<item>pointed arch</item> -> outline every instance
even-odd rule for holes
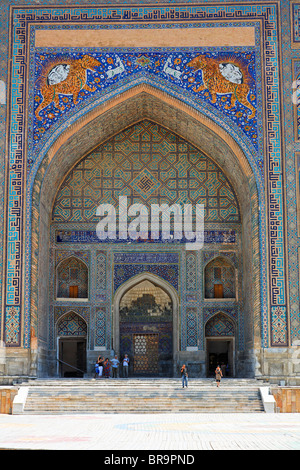
[[[56,331],[56,335],[59,337],[64,336],[82,336],[86,337],[88,329],[86,320],[79,314],[75,310],[71,309],[69,311],[64,313],[61,317],[57,319],[55,327]]]
[[[221,254],[216,256],[205,264],[204,269],[204,297],[207,299],[217,298],[232,299],[236,299],[237,290],[236,267],[231,259]]]
[[[165,291],[169,296],[171,298],[173,311],[173,357],[175,357],[176,353],[179,349],[179,334],[180,332],[178,315],[179,313],[179,301],[178,294],[174,287],[162,278],[154,274],[146,272],[144,272],[132,277],[123,283],[117,290],[114,296],[113,303],[113,315],[114,335],[113,333],[114,341],[113,347],[119,354],[120,332],[120,328],[119,324],[120,320],[120,303],[123,296],[132,288],[144,281],[147,280]]]
[[[73,298],[88,299],[89,291],[89,270],[87,264],[81,259],[73,254],[60,261],[56,267],[56,298]]]
[[[235,336],[236,328],[236,324],[234,320],[225,313],[221,311],[217,312],[205,322],[205,337],[220,337]]]
[[[47,151],[35,164],[30,175],[31,181],[28,187],[28,197],[32,204],[32,211],[26,227],[28,254],[26,260],[27,278],[29,283],[26,301],[28,320],[37,331],[38,315],[47,315],[48,292],[39,273],[48,273],[50,263],[48,250],[50,233],[51,213],[54,200],[61,182],[75,164],[106,140],[136,123],[146,119],[163,126],[184,139],[213,160],[222,169],[234,188],[241,208],[243,246],[247,247],[244,269],[244,277],[249,283],[249,295],[243,299],[245,313],[255,319],[255,331],[251,339],[251,347],[260,347],[262,330],[260,324],[261,313],[260,308],[265,295],[261,287],[264,270],[260,266],[265,264],[264,246],[261,241],[265,236],[264,215],[263,184],[252,163],[254,158],[243,139],[235,138],[224,128],[210,117],[192,107],[169,94],[144,83],[127,90],[99,105],[66,128],[61,133],[57,132],[55,141],[49,141],[45,147]],[[174,342],[179,348],[179,314],[177,310],[174,320],[178,332]],[[116,332],[116,312],[113,308],[113,331]],[[252,283],[255,278],[260,279],[261,283]],[[38,263],[33,262],[38,258]],[[178,300],[175,305],[179,306]]]

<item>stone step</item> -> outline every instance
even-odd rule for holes
[[[94,402],[70,400],[62,401],[47,401],[42,403],[30,402],[26,403],[25,412],[34,411],[63,411],[67,412],[71,410],[73,412],[113,413],[117,412],[122,413],[130,413],[131,411],[152,412],[156,411],[165,412],[183,411],[200,412],[207,410],[212,410],[221,412],[238,410],[247,412],[258,411],[263,411],[262,403],[258,400],[254,401],[232,401],[216,403],[212,401],[209,403],[206,401],[202,403],[188,402],[180,402],[176,403],[168,401],[155,402],[151,401],[147,403],[141,399],[137,402],[119,403],[108,401],[100,405]]]
[[[157,378],[132,378],[126,379],[122,378],[114,379],[94,378],[90,379],[70,378],[64,378],[62,379],[37,379],[26,382],[26,385],[35,386],[52,386],[56,385],[61,386],[65,385],[66,386],[76,385],[93,386],[97,383],[105,384],[109,384],[109,386],[132,386],[136,385],[143,386],[162,386],[181,385],[181,378],[169,378],[165,379]],[[223,378],[221,382],[222,387],[235,387],[252,386],[256,387],[260,386],[260,382],[254,379],[241,379]],[[189,386],[212,386],[217,384],[213,378],[203,379],[194,379],[189,378]]]
[[[204,407],[194,408],[196,407],[189,408],[167,407],[164,406],[160,407],[152,407],[148,409],[144,407],[123,409],[110,407],[102,410],[95,408],[90,409],[86,407],[81,408],[69,407],[65,407],[61,408],[57,407],[49,408],[45,407],[39,408],[34,407],[25,409],[23,414],[100,414],[121,414],[142,413],[146,413],[150,414],[155,413],[260,413],[265,411],[260,407],[235,407],[231,406],[227,407]]]
[[[99,402],[99,399],[104,399],[108,402],[112,403],[118,401],[119,404],[133,403],[132,402],[134,398],[135,403],[140,402],[156,402],[171,401],[174,403],[179,403],[184,400],[186,403],[191,402],[208,403],[212,402],[216,403],[229,402],[234,402],[243,401],[247,402],[259,399],[259,395],[251,396],[233,396],[225,397],[227,396],[218,397],[208,394],[205,396],[188,396],[180,397],[151,395],[136,397],[130,396],[126,398],[119,396],[100,395],[94,398],[82,395],[57,395],[55,398],[48,395],[34,395],[29,392],[27,399],[27,404],[30,401],[42,402],[42,400],[53,401],[57,402],[59,401],[81,401],[95,403]]]
[[[119,413],[128,414],[132,412],[149,413],[174,413],[178,412],[195,413],[211,412],[215,413],[217,412],[221,413],[228,412],[234,413],[235,412],[243,412],[247,413],[258,412],[263,412],[263,408],[259,405],[253,406],[245,405],[231,404],[222,407],[214,405],[206,406],[174,406],[166,405],[156,406],[152,405],[148,407],[144,406],[139,406],[115,407],[108,405],[104,408],[81,406],[74,406],[73,403],[70,407],[65,404],[62,406],[29,406],[24,409],[24,414],[33,414],[37,413],[41,414],[54,413],[85,413],[89,414],[114,413]]]
[[[24,414],[103,413],[149,413],[184,412],[188,413],[219,412],[225,413],[254,412],[263,412],[263,405],[260,397],[258,381],[246,379],[222,379],[221,387],[217,388],[215,382],[211,379],[196,379],[190,380],[188,388],[182,389],[180,379],[133,379],[53,379],[35,380],[23,385],[29,388],[24,409]]]
[[[99,399],[103,399],[111,401],[116,400],[122,400],[122,403],[130,402],[133,400],[172,400],[175,402],[183,400],[187,401],[192,400],[206,401],[211,400],[218,401],[231,400],[235,401],[242,400],[258,399],[260,394],[245,394],[241,396],[237,394],[229,395],[224,394],[220,397],[210,393],[202,394],[189,394],[186,392],[185,396],[179,395],[179,396],[164,394],[143,394],[138,395],[130,394],[126,397],[123,397],[121,393],[116,395],[108,394],[100,394],[90,398],[87,394],[78,394],[74,392],[73,396],[68,393],[64,394],[59,393],[53,398],[50,393],[36,394],[29,392],[27,399],[27,401],[32,400],[40,400],[44,399],[51,400],[85,400],[85,401],[89,400],[96,403]]]

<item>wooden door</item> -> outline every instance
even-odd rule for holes
[[[223,284],[214,284],[214,298],[222,298],[224,297],[223,288]]]
[[[78,285],[73,285],[75,286],[69,286],[69,298],[78,298]]]

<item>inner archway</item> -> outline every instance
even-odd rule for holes
[[[33,231],[36,235],[36,248],[39,252],[39,272],[48,273],[51,262],[46,246],[48,246],[55,198],[67,175],[74,167],[102,143],[107,142],[110,137],[121,131],[127,132],[132,123],[147,119],[162,126],[168,123],[167,128],[198,148],[219,167],[230,182],[237,196],[242,215],[239,248],[243,249],[243,262],[239,268],[242,273],[239,289],[242,294],[241,285],[247,282],[248,290],[243,300],[243,309],[245,333],[243,346],[244,357],[252,353],[255,340],[259,346],[260,333],[259,322],[254,324],[254,318],[259,318],[259,283],[253,284],[252,281],[259,272],[259,251],[252,248],[258,246],[257,230],[252,230],[258,224],[258,199],[254,175],[244,154],[232,138],[202,115],[196,112],[173,99],[169,101],[167,95],[143,89],[140,93],[133,89],[129,97],[122,96],[118,103],[111,102],[103,109],[98,109],[98,114],[85,123],[78,122],[77,129],[72,128],[73,136],[58,139],[41,166],[34,186],[33,197],[35,201],[39,201],[39,210],[34,210],[32,222]],[[191,352],[197,363],[195,347],[200,351],[204,346],[194,337],[183,337],[184,341],[190,340],[190,344],[180,344],[181,327],[195,330],[194,306],[192,303],[185,319],[184,314],[185,305],[179,309],[178,290],[174,289],[173,298],[166,285],[165,290],[170,294],[173,302],[173,358],[179,357],[181,351]],[[49,286],[45,287],[44,277],[38,278],[36,269],[32,269],[32,283],[35,294],[32,298],[32,324],[39,323],[38,331],[41,337],[47,337],[48,313]],[[102,338],[96,338],[97,347],[109,349],[120,352],[119,321],[119,307],[115,300],[111,327],[108,323]],[[110,320],[106,310],[100,304],[97,312],[100,321]],[[87,252],[81,252],[79,256],[85,256]],[[253,324],[257,334],[253,336]],[[82,310],[87,309],[88,305],[83,305]],[[122,116],[121,123],[117,116]],[[111,128],[109,123],[114,124]]]
[[[147,272],[131,279],[119,288],[114,301],[115,329],[115,350],[118,350],[122,359],[126,353],[130,359],[130,373],[134,376],[151,376],[173,377],[174,355],[178,348],[177,316],[178,310],[177,295],[168,283],[162,279]]]
[[[215,370],[218,365],[222,368],[223,376],[235,376],[235,340],[236,328],[233,320],[229,318],[226,314],[219,312],[207,321],[205,327],[206,349],[206,373],[208,377],[213,376]]]
[[[59,377],[83,377],[86,372],[86,354],[87,332],[87,325],[83,318],[78,315],[74,311],[70,311],[58,320],[57,325],[57,346]]]

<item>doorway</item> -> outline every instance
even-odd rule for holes
[[[234,377],[234,368],[233,346],[234,338],[230,338],[212,338],[206,339],[206,365],[207,377],[213,377],[215,374],[215,370],[218,364],[222,369],[224,377]]]
[[[130,363],[129,374],[136,376],[151,376],[172,377],[175,369],[173,358],[173,352],[178,343],[177,314],[178,300],[171,286],[162,279],[149,273],[143,273],[123,284],[117,292],[114,302],[115,316],[115,348],[122,358],[125,353],[129,355]]]
[[[77,378],[83,377],[86,371],[86,338],[59,338],[59,373],[60,377],[79,377]]]

